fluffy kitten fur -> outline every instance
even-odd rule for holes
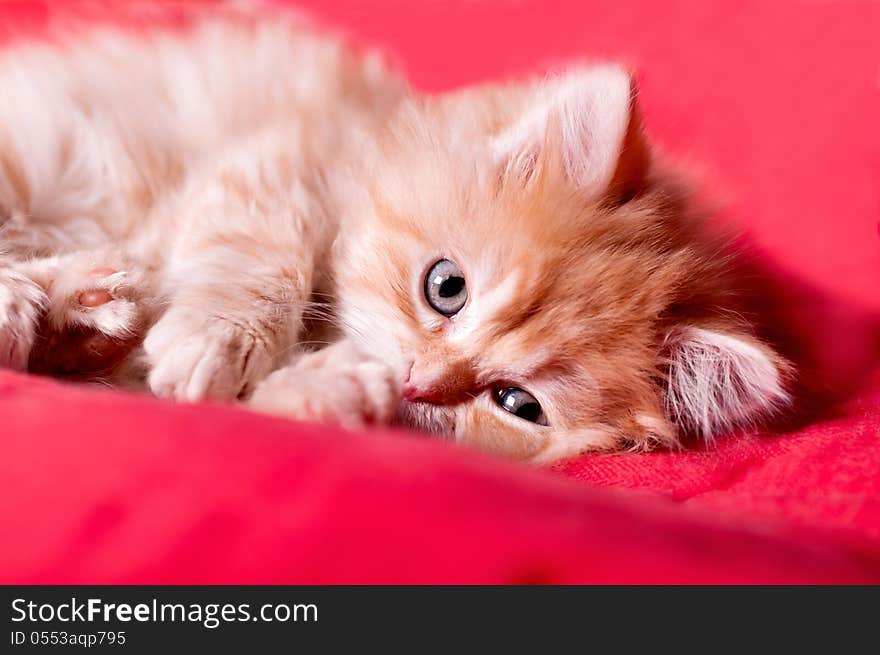
[[[120,385],[144,382],[156,395],[181,401],[242,399],[258,410],[300,419],[335,420],[347,425],[402,423],[515,458],[545,463],[587,450],[675,445],[688,433],[707,437],[762,420],[787,403],[788,365],[755,336],[739,313],[726,250],[689,208],[685,191],[660,169],[644,139],[629,73],[614,65],[580,66],[540,81],[474,88],[435,97],[415,95],[373,55],[355,53],[283,16],[226,15],[200,18],[184,29],[132,35],[113,30],[84,33],[68,44],[13,46],[0,59],[0,366],[99,377]],[[452,318],[436,312],[425,299],[426,273],[442,258],[456,262],[466,279],[467,302]],[[532,423],[501,408],[495,390],[524,388],[540,403],[544,420]]]

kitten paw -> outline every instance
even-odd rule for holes
[[[273,359],[268,347],[269,341],[261,335],[258,327],[215,317],[209,317],[187,310],[171,309],[147,334],[144,345],[150,368],[148,384],[155,395],[180,401],[195,402],[206,399],[224,401],[231,400],[246,394],[272,369]]]
[[[36,336],[37,325],[44,308],[48,301],[44,292],[37,284],[18,272],[4,269],[0,274],[0,367],[16,370],[25,370]]]
[[[388,425],[392,419],[401,398],[399,377],[391,367],[357,352],[344,341],[317,352],[305,355],[297,363],[274,372],[259,385],[248,403],[251,408],[261,412],[306,421],[338,423],[349,429],[357,429],[370,425]]]
[[[144,286],[136,273],[116,270],[109,267],[99,267],[84,271],[67,270],[52,281],[48,293],[50,301],[45,321],[52,330],[59,333],[72,328],[78,328],[95,331],[113,339],[124,341],[136,336],[142,329],[144,321],[141,293]]]
[[[146,287],[139,274],[110,268],[85,266],[78,262],[69,262],[54,273],[46,283],[48,303],[30,359],[29,369],[35,373],[70,375],[87,375],[110,372],[134,346],[141,335],[146,321],[146,305],[143,295]]]

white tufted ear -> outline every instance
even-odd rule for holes
[[[666,417],[684,432],[697,434],[708,440],[733,428],[751,425],[771,416],[789,404],[791,400],[784,387],[783,379],[789,365],[758,340],[748,335],[716,331],[691,326],[674,330],[667,339],[668,377],[665,404]]]
[[[630,74],[623,68],[614,64],[579,68],[551,77],[536,85],[529,97],[522,113],[513,124],[495,138],[493,149],[498,162],[507,169],[507,173],[527,180],[548,143],[554,143],[566,175],[578,187],[599,194],[608,189],[621,167],[621,154],[642,158],[646,155],[643,142],[631,139],[639,130],[633,107],[633,84]]]

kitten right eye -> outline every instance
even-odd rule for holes
[[[518,387],[496,388],[493,393],[494,401],[504,410],[524,420],[541,425],[548,425],[547,420],[539,403],[532,394]]]
[[[426,276],[424,290],[426,300],[431,307],[439,313],[445,316],[450,317],[458,313],[466,303],[468,295],[464,276],[457,264],[447,259],[443,259],[436,262],[429,270]]]

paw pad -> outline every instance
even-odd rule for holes
[[[86,291],[80,293],[77,298],[79,304],[85,307],[97,307],[105,304],[113,300],[113,296],[107,291],[103,289],[96,289],[92,290]]]

